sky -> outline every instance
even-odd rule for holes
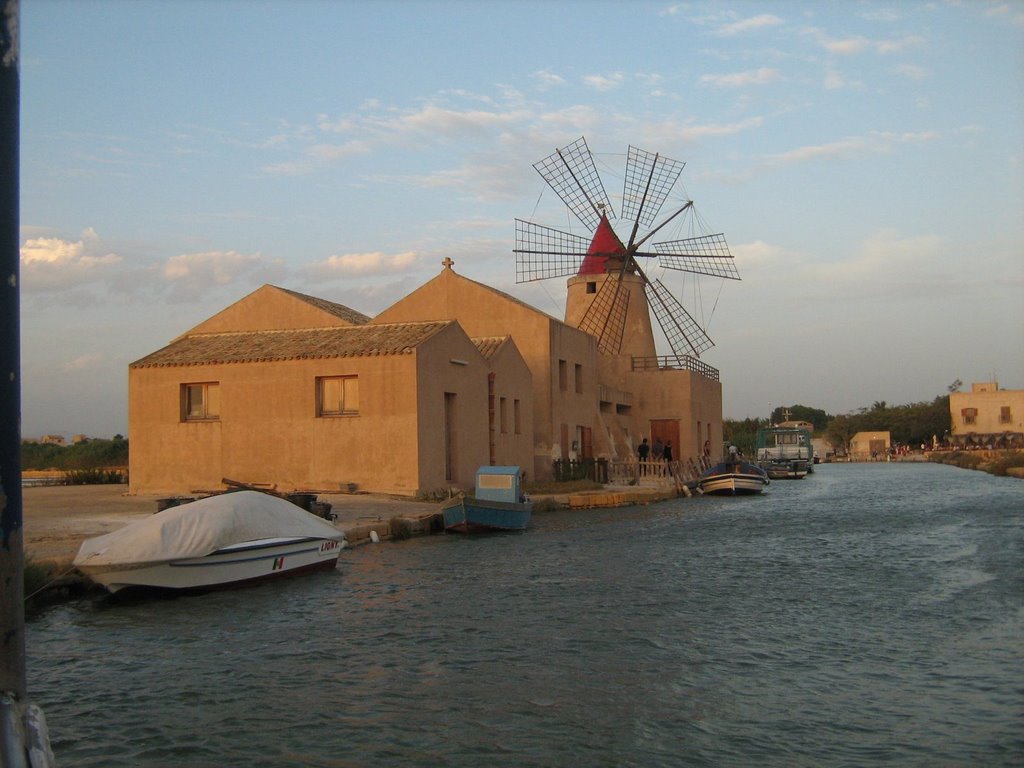
[[[447,256],[459,272],[562,318],[566,279],[515,283],[515,218],[587,236],[532,165],[584,135],[615,207],[629,145],[687,163],[671,200],[694,200],[693,234],[724,232],[742,280],[706,279],[651,267],[716,343],[700,359],[720,370],[725,418],[767,417],[776,406],[799,404],[841,415],[874,405],[930,402],[955,382],[998,380],[1004,389],[1024,389],[1024,1],[899,2],[580,2],[291,1],[22,0],[20,24],[21,182],[22,435],[127,435],[127,366],[266,283],[332,300],[373,316],[439,273]]]

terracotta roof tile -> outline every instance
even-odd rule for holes
[[[493,336],[491,337],[475,337],[471,339],[485,359],[490,359],[505,341],[510,336]]]
[[[130,364],[130,368],[182,366],[343,357],[374,356],[410,354],[417,346],[455,321],[427,322],[373,325],[294,330],[196,334],[180,338],[167,346]]]
[[[356,325],[360,325],[369,322],[370,318],[363,314],[346,306],[320,298],[304,294],[289,289],[273,286],[284,292],[319,309]]]

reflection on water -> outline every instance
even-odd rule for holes
[[[338,571],[243,590],[167,600],[78,602],[50,609],[28,626],[30,695],[45,710],[61,766],[173,766],[556,765],[1020,765],[1024,760],[1021,734],[1024,618],[1024,483],[931,465],[833,465],[801,481],[777,481],[762,497],[686,499],[630,509],[538,514],[529,532],[485,537],[435,536],[344,551]]]

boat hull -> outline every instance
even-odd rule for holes
[[[319,570],[335,569],[344,542],[338,539],[300,538],[249,542],[222,548],[206,556],[171,560],[162,562],[103,566],[80,565],[78,569],[113,593],[129,587],[194,591],[203,591],[241,586],[255,582]]]
[[[512,503],[484,500],[474,500],[462,498],[455,498],[441,506],[445,530],[458,533],[471,533],[493,531],[519,531],[528,528],[532,515],[532,503]]]
[[[770,479],[803,479],[809,473],[809,463],[805,460],[778,460],[774,461],[764,461],[760,462],[760,466],[766,471]]]
[[[718,464],[706,471],[698,481],[698,487],[704,494],[717,495],[752,495],[762,493],[770,481],[766,472],[759,467],[746,462]]]

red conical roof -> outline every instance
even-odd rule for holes
[[[577,275],[598,274],[604,274],[606,270],[606,263],[609,257],[624,255],[626,250],[624,246],[610,225],[605,214],[601,214],[601,218],[585,257]]]

